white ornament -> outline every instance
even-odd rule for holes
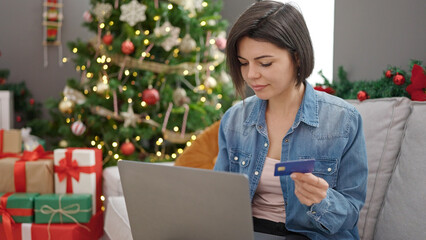
[[[72,101],[78,104],[83,104],[86,100],[86,98],[83,93],[66,85],[63,91],[64,98],[65,98],[70,101]]]
[[[121,6],[120,8],[122,13],[121,14],[119,19],[126,22],[131,26],[133,27],[136,23],[145,21],[146,19],[145,10],[146,12],[147,6],[142,4],[135,0],[133,0],[129,3]]]
[[[179,44],[178,37],[179,39],[180,28],[176,27],[175,27],[168,21],[167,21],[160,27],[158,27],[154,29],[154,33],[157,37],[164,36],[168,36],[161,44],[161,45],[166,51],[170,51],[173,47]]]
[[[209,88],[213,88],[217,86],[217,82],[215,78],[214,80],[214,78],[210,76],[206,79],[205,79],[204,83],[205,87]]]
[[[139,116],[134,113],[132,106],[132,104],[129,104],[127,111],[128,112],[121,112],[120,114],[124,119],[124,127],[130,127],[128,126],[136,127],[137,122],[139,118]]]
[[[99,81],[96,86],[97,86],[97,93],[102,94],[103,94],[107,91],[109,90],[109,85],[103,82],[104,81]]]
[[[183,106],[185,104],[189,103],[190,100],[189,99],[185,90],[184,89],[179,87],[180,88],[175,89],[173,93],[173,101],[175,105],[179,106]]]
[[[71,125],[71,130],[74,135],[78,136],[82,135],[85,131],[86,130],[86,126],[79,120],[75,122]]]
[[[195,14],[195,10],[200,11],[203,9],[202,2],[203,4],[203,0],[169,0],[169,1],[179,5],[182,6],[183,6],[184,9],[188,10],[193,14]]]
[[[179,50],[184,53],[189,53],[195,49],[196,48],[196,44],[195,40],[191,38],[190,34],[187,33],[182,40],[180,46],[179,45]]]
[[[113,8],[111,4],[107,3],[97,3],[94,9],[93,8],[93,13],[94,13],[96,17],[99,22],[104,22],[105,19],[110,17]]]

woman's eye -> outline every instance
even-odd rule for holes
[[[247,63],[245,63],[239,62],[240,66],[245,66],[249,64]]]
[[[272,63],[262,63],[261,66],[264,67],[268,67],[272,65]]]

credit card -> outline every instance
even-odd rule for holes
[[[295,172],[306,173],[310,173],[314,170],[315,160],[316,159],[302,159],[300,160],[296,160],[277,163],[275,166],[274,176],[290,175],[291,173]]]

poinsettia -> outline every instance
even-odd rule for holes
[[[414,64],[412,70],[411,81],[411,85],[407,86],[406,91],[411,95],[411,99],[414,101],[426,101],[426,76],[424,72],[424,69],[420,65]]]
[[[317,84],[314,88],[315,90],[320,91],[327,92],[325,93],[332,94],[332,96],[335,92],[335,90],[331,87],[326,87],[318,85]]]

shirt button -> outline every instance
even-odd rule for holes
[[[333,169],[329,168],[327,170],[328,172],[332,172],[330,171]]]
[[[268,143],[265,142],[264,145],[264,147],[268,147]]]
[[[289,139],[285,139],[285,142],[288,143],[289,141]]]
[[[261,130],[262,128],[261,124],[260,126],[259,124],[258,129]]]
[[[242,161],[242,165],[245,165],[247,163],[244,161]]]
[[[254,171],[256,172],[254,173],[256,176],[260,174],[259,173],[258,171]]]
[[[236,157],[235,155],[234,160],[237,161],[238,159],[237,155]]]

